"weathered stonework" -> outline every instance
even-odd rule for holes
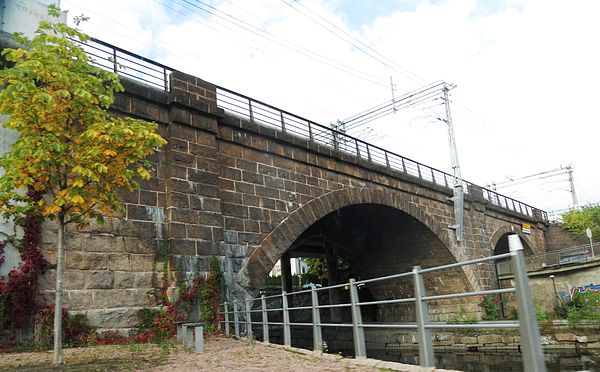
[[[409,231],[389,242],[399,246],[394,255],[384,253],[389,249],[355,251],[364,256],[364,276],[403,270],[414,265],[430,266],[491,255],[500,239],[513,230],[519,232],[522,222],[532,223],[532,235],[523,237],[533,252],[543,252],[545,225],[538,220],[490,205],[481,196],[476,187],[467,192],[465,206],[465,240],[457,244],[447,226],[453,223],[453,206],[447,199],[452,193],[450,188],[435,185],[406,174],[312,143],[307,140],[227,114],[216,106],[216,87],[193,76],[174,71],[171,77],[170,92],[165,92],[124,80],[125,93],[119,94],[112,108],[114,115],[128,115],[157,122],[160,133],[169,143],[149,160],[152,164],[152,180],[141,182],[141,190],[122,193],[126,208],[124,214],[107,219],[104,225],[93,224],[80,231],[68,230],[66,246],[65,299],[67,309],[87,312],[92,324],[105,328],[129,328],[135,325],[135,313],[140,307],[153,305],[152,271],[155,252],[166,240],[169,246],[172,271],[180,261],[189,269],[199,258],[201,270],[206,270],[209,256],[218,256],[226,275],[231,296],[243,296],[257,291],[265,276],[287,248],[305,231],[322,218],[342,208],[358,205],[372,205],[400,211],[407,222],[416,224],[420,230]],[[488,264],[455,271],[445,277],[426,279],[435,293],[451,290],[458,282],[463,289],[484,289],[495,285],[495,270]],[[45,226],[42,241],[49,262],[55,263],[55,227],[50,223]],[[42,279],[42,297],[52,299],[54,272],[50,269]]]

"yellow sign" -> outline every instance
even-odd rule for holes
[[[522,226],[522,232],[525,234],[531,234],[531,224],[527,223],[523,223]]]

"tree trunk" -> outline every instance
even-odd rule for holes
[[[63,292],[64,266],[64,239],[65,225],[64,216],[61,212],[58,217],[57,255],[56,280],[55,305],[54,320],[54,356],[53,365],[64,364],[64,359],[62,345],[62,314]]]

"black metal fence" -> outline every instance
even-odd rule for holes
[[[322,146],[345,156],[365,161],[370,164],[401,172],[427,182],[447,188],[453,187],[453,175],[418,162],[328,127],[222,87],[217,86],[217,106],[231,114],[261,125],[271,127],[279,131],[306,139],[315,146]],[[166,91],[170,89],[170,75],[175,69],[143,57],[97,39],[92,38],[89,42],[81,45],[92,59],[92,64],[145,84]],[[482,189],[484,199],[493,205],[533,218],[535,208],[527,204],[489,189],[476,186]],[[468,194],[469,186],[477,185],[462,180],[463,191]],[[540,210],[542,220],[547,221],[547,213]]]

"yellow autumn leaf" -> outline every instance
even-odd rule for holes
[[[143,167],[139,166],[141,167],[137,167],[136,171],[140,177],[141,178],[147,180],[151,178],[151,176],[149,172]]]
[[[85,200],[79,195],[75,195],[71,200],[72,203],[75,204],[80,204],[84,203]]]
[[[49,205],[51,206],[46,206],[43,211],[43,215],[46,216],[52,215],[52,214],[60,212],[61,208],[59,206],[53,205]]]
[[[84,186],[84,181],[81,179],[77,178],[72,181],[72,186],[75,187],[80,187]]]
[[[107,156],[116,156],[117,154],[117,152],[111,149],[105,149],[103,152],[104,155]]]

